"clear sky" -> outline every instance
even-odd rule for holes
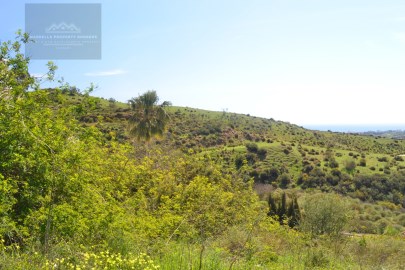
[[[366,125],[405,124],[405,1],[401,0],[228,0],[181,1],[171,0],[125,0],[93,1],[89,0],[85,3],[102,3],[102,60],[57,60],[58,74],[71,84],[83,89],[92,82],[98,85],[95,95],[124,101],[150,89],[155,89],[162,100],[170,100],[174,105],[200,108],[219,111],[226,109],[230,112],[243,113],[286,121],[301,125],[338,124],[362,124]],[[12,39],[17,28],[24,29],[24,3],[59,3],[55,1],[0,0],[0,40]],[[31,73],[44,73],[46,61],[32,60]],[[69,3],[82,3],[85,1],[69,1]]]

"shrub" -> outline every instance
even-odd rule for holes
[[[267,154],[267,150],[263,148],[259,148],[261,149],[258,149],[257,154],[260,160],[264,160],[265,159]]]
[[[257,158],[256,155],[255,155],[252,153],[247,153],[246,155],[246,159],[248,163],[249,164],[251,165],[255,163]]]
[[[280,187],[283,188],[287,188],[287,187],[291,182],[291,177],[287,174],[282,174],[280,177],[279,181],[280,183]]]
[[[329,161],[329,167],[332,168],[337,168],[339,167],[339,163],[333,158],[330,158]]]
[[[253,153],[257,153],[258,149],[258,145],[255,143],[250,143],[252,142],[248,143],[245,145],[247,150],[248,151]]]
[[[356,164],[354,160],[346,160],[345,165],[345,169],[350,173],[354,171],[356,167]]]
[[[312,269],[324,268],[330,263],[328,257],[325,253],[326,250],[319,248],[312,248],[310,249],[309,249],[305,257],[304,258],[304,262],[305,268]]]
[[[338,236],[346,225],[349,219],[349,209],[347,203],[340,196],[333,194],[318,193],[318,194],[307,196],[302,204],[303,212],[300,228],[314,237],[319,235]]]
[[[366,167],[366,159],[364,158],[362,158],[359,163],[359,166],[364,167]]]
[[[271,183],[277,180],[278,178],[280,173],[278,169],[273,167],[273,168],[262,171],[259,175],[259,178],[260,182],[265,183]]]
[[[244,157],[239,155],[239,156],[236,157],[235,162],[236,169],[239,170],[243,165],[244,159],[245,161]]]
[[[394,160],[399,161],[404,161],[403,157],[401,156],[396,156],[395,155]]]
[[[386,157],[379,157],[376,159],[380,162],[388,162],[388,158]]]
[[[400,225],[405,227],[405,214],[402,214],[397,217],[397,221]]]

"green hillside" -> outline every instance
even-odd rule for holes
[[[405,229],[400,210],[405,206],[405,161],[402,154],[405,153],[405,141],[380,137],[332,132],[313,131],[285,122],[234,113],[209,111],[198,109],[171,106],[166,109],[170,117],[167,133],[147,144],[149,149],[181,150],[183,153],[213,158],[224,173],[232,174],[234,170],[240,171],[244,163],[243,173],[254,179],[256,192],[266,201],[270,192],[280,188],[287,190],[301,192],[315,190],[338,193],[366,203],[387,205],[376,212],[360,213],[368,226],[355,229],[359,232],[378,233],[377,223],[386,221],[380,212],[394,210],[398,212],[387,224],[396,225],[399,231]],[[127,121],[132,113],[127,104],[95,97],[86,97],[92,100],[94,106],[79,119],[85,126],[94,126],[102,130],[107,140],[114,138],[132,143],[137,147],[143,147],[143,144],[131,139],[127,131]],[[69,105],[80,105],[87,98],[79,94],[64,94],[63,98]]]
[[[159,105],[155,91],[149,91],[133,101],[131,108],[126,104],[90,96],[88,91],[81,92],[66,84],[56,89],[40,89],[40,82],[28,73],[28,60],[20,52],[18,43],[2,43],[0,53],[0,269],[342,269],[404,269],[405,242],[402,233],[405,228],[405,185],[404,142],[387,138],[312,131],[288,123],[244,115]],[[169,117],[167,128],[161,137],[147,137],[159,133],[157,126],[167,119],[166,109]],[[52,79],[55,68],[50,62],[48,77]],[[133,134],[147,134],[137,140]],[[136,128],[145,132],[133,133]]]
[[[224,112],[216,112],[198,109],[179,107],[173,106],[167,109],[170,114],[172,120],[167,131],[173,140],[181,139],[181,145],[189,148],[199,147],[238,146],[246,141],[261,142],[270,142],[275,141],[293,143],[298,145],[347,150],[367,153],[374,153],[394,155],[399,155],[405,153],[405,142],[400,140],[355,134],[350,134],[333,132],[311,131],[289,123],[240,114]],[[120,136],[125,136],[124,126],[117,123],[124,123],[131,113],[127,104],[118,102],[110,102],[104,99],[97,99],[98,108],[94,110],[94,114],[90,114],[82,119],[85,122],[97,122],[97,116],[104,116],[105,127],[117,131]],[[72,103],[81,101],[83,97],[77,96],[70,97]]]
[[[291,174],[292,180],[297,181],[305,166],[311,165],[319,168],[327,174],[337,168],[353,176],[379,173],[388,175],[405,169],[405,162],[402,156],[405,152],[405,141],[364,135],[317,131],[308,130],[289,123],[240,114],[224,112],[216,112],[198,109],[171,106],[167,108],[170,118],[166,134],[162,137],[156,139],[153,144],[163,145],[188,152],[191,148],[196,152],[200,152],[227,157],[230,164],[242,156],[254,170],[253,175],[257,181],[267,182],[256,175],[267,169],[275,168],[281,171],[286,171]],[[80,121],[89,126],[97,126],[110,138],[111,134],[123,141],[130,141],[127,131],[127,121],[131,113],[128,104],[92,97],[95,105],[93,109],[85,115],[80,117]],[[69,103],[78,105],[84,100],[82,95],[65,96]],[[352,160],[356,165],[354,170],[347,170],[345,165]],[[252,144],[257,150],[248,151],[247,144]]]

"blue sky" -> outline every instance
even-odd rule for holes
[[[405,52],[405,2],[401,0],[301,0],[203,1],[109,0],[111,1],[86,1],[86,3],[102,3],[102,60],[57,60],[58,74],[71,84],[83,89],[92,82],[98,85],[95,95],[124,101],[150,89],[155,89],[162,100],[170,100],[175,105],[243,113],[286,121],[300,125],[339,124],[387,125],[404,124]],[[17,28],[24,29],[24,4],[38,1],[0,0],[0,40],[12,39]],[[32,60],[31,72],[37,74],[44,72],[46,61]],[[55,1],[40,1],[40,3],[59,3]],[[82,3],[85,1],[70,1],[67,3]]]

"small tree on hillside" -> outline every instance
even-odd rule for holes
[[[349,220],[349,209],[345,201],[337,195],[333,194],[318,193],[307,197],[302,205],[303,212],[302,219],[300,223],[300,229],[309,233],[313,237],[321,235],[326,235],[335,237],[339,236]]]

